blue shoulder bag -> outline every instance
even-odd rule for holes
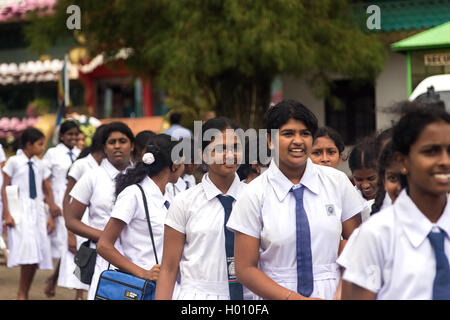
[[[95,300],[154,300],[156,283],[153,281],[141,278],[120,270],[111,270],[107,270],[103,271],[100,276],[95,296]],[[136,184],[139,188],[142,194],[143,201],[150,235],[155,256],[156,264],[158,264],[158,260],[156,252],[150,220],[147,203],[144,191],[140,185]]]

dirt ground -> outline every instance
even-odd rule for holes
[[[53,271],[45,270],[40,270],[38,269],[31,287],[29,295],[29,300],[73,300],[75,297],[75,290],[56,286],[56,292],[55,297],[49,298],[44,294],[45,282],[46,278],[53,273]],[[0,300],[14,300],[16,299],[20,273],[20,267],[8,268],[5,264],[4,254],[0,253]],[[86,291],[84,295],[85,300],[87,296],[87,292]],[[56,261],[54,261],[54,265],[56,266]]]

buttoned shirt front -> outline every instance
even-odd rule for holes
[[[290,192],[293,184],[280,170],[272,160],[268,170],[252,181],[240,197],[234,207],[227,225],[229,229],[260,239],[260,245],[259,268],[276,282],[292,290],[297,289],[296,232],[296,203],[294,195]],[[363,202],[344,173],[333,168],[313,164],[308,158],[306,169],[299,183],[305,186],[303,202],[310,226],[312,258],[313,262],[314,290],[311,296],[329,299],[333,298],[339,276],[336,260],[342,232],[342,223],[360,212],[363,208]]]
[[[226,260],[224,222],[224,208],[216,195],[223,194],[211,181],[208,174],[205,174],[199,184],[179,194],[174,200],[169,209],[165,224],[181,233],[185,234],[185,243],[180,263],[181,283],[181,291],[186,290],[197,291],[225,296],[229,296],[227,264]],[[236,174],[235,178],[226,195],[238,198],[245,186]]]

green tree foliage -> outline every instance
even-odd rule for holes
[[[176,0],[131,1],[127,0],[80,0],[75,3],[81,8],[81,32],[85,40],[84,44],[92,55],[103,52],[112,55],[122,48],[133,48],[133,54],[126,62],[136,75],[152,77],[169,95],[168,103],[175,109],[188,110],[195,119],[202,110],[213,109],[218,113],[236,118],[245,126],[260,126],[262,115],[270,102],[270,86],[275,76],[282,74],[306,77],[316,91],[325,94],[330,74],[340,74],[372,81],[383,66],[386,51],[376,35],[364,34],[353,22],[348,0],[276,0],[266,1],[244,0]],[[54,16],[41,19],[35,17],[26,32],[31,48],[43,52],[53,43],[62,37],[73,36],[73,32],[66,29],[66,8],[72,4],[72,0],[59,0]]]

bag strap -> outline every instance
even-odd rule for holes
[[[159,264],[156,252],[156,248],[154,242],[153,234],[151,225],[150,220],[147,203],[145,194],[143,188],[138,184],[136,184],[139,188],[142,194],[143,201],[144,205],[145,212],[146,214],[147,222],[149,230],[153,248],[154,253],[156,262],[156,264]]]

